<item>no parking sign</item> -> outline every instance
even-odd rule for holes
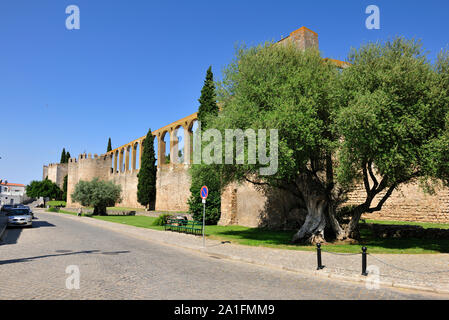
[[[208,195],[208,190],[207,186],[203,186],[201,189],[200,194],[202,199],[205,200],[207,199]]]

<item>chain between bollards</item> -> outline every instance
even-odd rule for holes
[[[320,270],[324,268],[325,266],[322,265],[321,250],[321,244],[319,243],[317,243],[317,261],[318,267],[317,265],[317,270]]]
[[[362,274],[363,276],[367,276],[368,274],[366,270],[367,268],[367,249],[366,247],[362,247]]]

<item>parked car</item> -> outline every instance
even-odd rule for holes
[[[33,217],[30,211],[30,210],[23,208],[10,208],[6,210],[6,215],[8,219],[8,226],[15,226],[32,227],[32,221]]]
[[[17,204],[13,206],[15,207],[13,208],[20,208],[29,210],[34,220],[34,214],[29,206],[26,206],[22,204]]]
[[[4,205],[1,207],[1,211],[4,212],[9,211],[7,210],[11,209],[15,207],[12,205]]]

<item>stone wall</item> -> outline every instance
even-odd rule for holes
[[[99,156],[95,154],[93,158],[91,154],[81,154],[78,159],[73,158],[69,159],[68,167],[68,171],[67,206],[70,207],[76,206],[78,205],[71,200],[71,195],[74,191],[76,184],[81,180],[86,181],[90,181],[96,178],[107,181],[109,177],[111,170],[111,162],[109,158],[104,156]]]
[[[449,189],[445,188],[439,188],[434,195],[425,194],[416,182],[401,186],[398,190],[394,191],[390,197],[385,203],[381,211],[369,214],[365,214],[362,218],[368,219],[387,220],[412,221],[428,222],[445,223],[449,223]],[[364,188],[361,186],[349,194],[349,199],[346,204],[351,205],[355,205],[364,201]],[[373,206],[378,204],[378,200],[383,194],[374,199]]]
[[[79,205],[72,201],[71,196],[77,183],[81,180],[90,181],[96,177],[105,181],[110,181],[122,187],[122,201],[115,206],[135,208],[145,208],[137,201],[138,169],[120,172],[120,171],[115,172],[111,167],[111,158],[109,155],[93,156],[83,154],[77,159],[70,159],[68,166],[68,194],[67,207],[75,207]],[[158,167],[157,174],[157,192],[155,209],[158,211],[188,211],[187,201],[190,195],[190,177],[188,171],[188,165],[178,164],[171,164]]]
[[[260,191],[250,183],[237,184],[233,183],[224,190],[222,196],[220,225],[239,225],[251,227],[265,227],[273,229],[293,229],[299,227],[305,219],[306,211],[295,209],[299,204],[294,198],[280,190]],[[449,188],[439,188],[434,195],[425,194],[415,182],[404,186],[392,194],[383,207],[381,211],[370,214],[366,214],[361,218],[368,219],[449,223]],[[348,195],[348,201],[343,205],[356,205],[364,202],[364,186],[360,186]],[[373,206],[384,195],[380,194],[374,201]]]
[[[137,200],[137,192],[138,178],[137,176],[138,170],[131,172],[122,172],[114,174],[110,173],[108,180],[122,187],[122,201],[116,205],[122,207],[135,208],[140,208],[145,209]]]
[[[157,174],[156,191],[157,189],[156,200],[156,211],[188,211],[188,206],[187,201],[190,196],[190,184],[191,180],[188,171],[189,166],[182,164],[172,164],[158,167]]]
[[[274,229],[294,229],[300,226],[303,222],[307,212],[298,209],[299,205],[298,200],[294,197],[278,189],[272,189],[272,188],[260,190],[255,185],[248,182],[243,183],[232,183],[223,191],[221,199],[221,217],[218,225],[239,225],[251,227],[260,227]]]

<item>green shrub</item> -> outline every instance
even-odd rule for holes
[[[162,214],[158,216],[152,225],[155,226],[164,226],[167,222],[168,219],[171,218],[172,215],[170,214]]]
[[[54,207],[50,207],[47,211],[48,212],[59,212],[59,208]]]
[[[188,201],[189,209],[189,213],[195,221],[203,221],[203,206],[200,194],[201,187],[205,185],[208,187],[209,193],[205,209],[205,225],[216,225],[220,219],[221,211],[221,198],[220,175],[220,171],[212,165],[198,164],[193,164],[189,172],[191,176],[191,185],[190,189],[191,195]]]

